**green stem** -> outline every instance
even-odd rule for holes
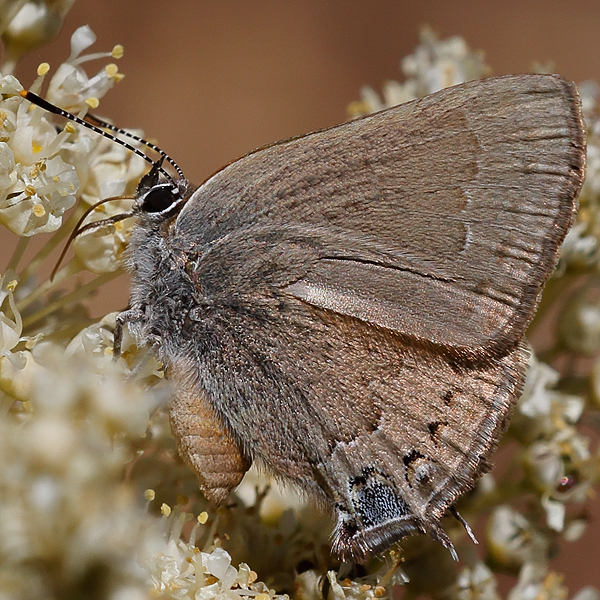
[[[53,280],[48,280],[36,288],[32,293],[20,300],[17,304],[17,309],[22,312],[31,304],[35,301],[39,299],[52,289],[56,287],[68,278],[82,271],[81,263],[77,260],[71,260],[67,265],[56,274]]]

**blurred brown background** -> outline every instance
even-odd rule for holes
[[[179,162],[188,178],[198,183],[223,164],[257,146],[343,121],[348,103],[358,98],[360,87],[367,84],[378,90],[386,79],[402,79],[399,62],[416,47],[420,27],[429,23],[442,37],[460,34],[472,49],[483,49],[494,74],[529,71],[533,61],[553,61],[554,70],[578,82],[588,79],[600,80],[600,0],[492,0],[487,1],[379,0],[375,2],[344,0],[285,2],[281,0],[221,1],[188,0],[135,2],[123,0],[78,0],[67,19],[61,36],[49,46],[24,58],[17,73],[25,87],[34,79],[37,63],[47,61],[55,68],[69,55],[69,37],[77,26],[88,23],[99,37],[92,50],[110,50],[116,42],[125,45],[125,55],[118,65],[127,77],[102,100],[97,114],[108,116],[120,126],[141,128]],[[600,585],[600,506],[587,533],[581,541],[566,545],[554,567],[565,572],[571,595],[584,584]],[[127,279],[121,278],[100,295],[92,311],[97,314],[125,307],[128,296]],[[101,63],[90,63],[88,72],[93,73]]]

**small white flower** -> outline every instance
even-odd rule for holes
[[[434,32],[428,28],[423,28],[420,36],[421,42],[413,54],[402,60],[402,69],[406,79],[404,83],[389,82],[384,86],[383,101],[371,87],[364,87],[361,91],[361,101],[351,105],[349,111],[352,116],[370,113],[439,91],[440,89],[482,77],[490,70],[485,63],[482,54],[470,51],[464,39],[457,36],[444,40],[439,40]]]
[[[202,561],[206,568],[206,572],[215,576],[221,581],[221,590],[224,591],[231,588],[237,578],[237,570],[231,566],[231,557],[224,549],[216,547],[210,554],[206,553],[202,553]]]
[[[536,530],[527,518],[509,506],[502,505],[495,508],[489,521],[486,532],[487,545],[490,555],[497,564],[512,568],[531,561],[542,561],[546,555],[548,542],[541,533]]]
[[[596,356],[600,351],[600,305],[596,297],[596,291],[585,287],[576,291],[563,310],[560,318],[558,331],[562,342],[571,350],[579,354],[590,356]]]
[[[600,596],[599,591],[595,588],[591,586],[586,586],[580,590],[573,596],[572,600],[599,600]]]
[[[552,441],[538,441],[527,447],[524,453],[523,461],[530,477],[530,480],[543,492],[554,488],[564,473],[561,450],[560,446]]]
[[[475,564],[461,570],[457,578],[456,584],[458,589],[458,600],[499,600],[500,597],[497,591],[497,583],[493,573],[485,563],[478,561]]]
[[[565,431],[570,438],[574,431],[573,427],[579,420],[586,404],[582,397],[566,393],[553,389],[559,381],[559,374],[549,366],[537,360],[532,353],[530,360],[530,365],[524,389],[516,410],[511,426],[511,432],[523,441],[534,441],[542,436],[547,440],[553,440],[558,433],[564,436]]]
[[[532,352],[530,357],[526,380],[518,406],[518,411],[522,414],[530,418],[534,418],[540,415],[545,415],[549,414],[551,401],[550,390],[559,382],[559,373],[547,365],[537,360]]]
[[[20,177],[11,185],[0,191],[0,220],[5,226],[18,235],[25,236],[55,231],[62,224],[62,215],[75,204],[75,197],[79,184],[75,170],[72,166],[67,164],[58,156],[38,162],[30,168],[17,169],[14,165],[11,149],[5,143],[0,143],[0,178],[10,181],[16,178],[16,172],[20,172]]]
[[[453,85],[474,79],[481,78],[488,70],[480,54],[471,52],[463,38],[456,36],[443,40],[438,40],[435,34],[431,29],[425,28],[421,34],[421,43],[417,48],[414,54],[405,58],[402,63],[402,69],[406,76],[417,80],[417,93],[419,97],[427,95]]]
[[[70,112],[76,113],[86,107],[85,102],[91,98],[99,99],[123,77],[114,66],[104,67],[93,76],[89,78],[81,65],[90,60],[101,58],[116,57],[114,52],[97,53],[92,55],[81,55],[84,51],[96,41],[96,36],[88,25],[78,28],[71,37],[71,54],[68,60],[61,64],[56,73],[50,81],[47,93],[47,99],[54,104]]]
[[[30,338],[22,337],[23,327],[21,315],[16,305],[13,293],[17,286],[18,282],[18,277],[13,271],[9,270],[4,276],[0,277],[0,357],[8,357],[19,343]],[[10,309],[11,317],[7,316],[6,311]]]
[[[75,0],[33,0],[27,2],[5,1],[0,8],[2,12],[0,19],[0,29],[5,47],[4,64],[2,68],[3,72],[11,72],[22,54],[51,40],[59,33],[65,16]]]
[[[588,233],[588,224],[583,222],[577,222],[569,231],[563,243],[558,269],[558,273],[565,271],[566,265],[572,265],[579,268],[590,266],[596,263],[600,257],[600,246],[596,237]]]
[[[528,562],[521,569],[518,582],[508,595],[506,600],[537,600],[542,598],[545,600],[565,600],[569,591],[564,587],[562,576],[548,569],[543,563],[535,562]]]
[[[546,521],[549,528],[561,532],[564,530],[565,524],[565,518],[566,510],[564,502],[557,501],[550,498],[547,494],[542,497],[542,505],[546,513]]]
[[[56,231],[61,224],[64,213],[75,204],[77,195],[90,205],[107,197],[120,195],[133,196],[138,182],[147,169],[145,161],[122,147],[86,129],[70,127],[58,133],[49,114],[25,101],[17,94],[23,87],[13,76],[0,78],[0,121],[4,124],[0,129],[0,222],[18,235],[25,236]],[[118,45],[110,53],[82,54],[96,39],[90,27],[84,26],[76,30],[71,39],[71,55],[53,76],[49,86],[48,99],[72,111],[79,111],[90,96],[100,97],[122,77],[110,64],[92,77],[87,76],[82,66],[88,60],[121,56],[122,50]],[[104,229],[75,242],[75,253],[83,267],[97,274],[112,272],[119,267],[130,229],[120,222],[113,230]],[[122,212],[130,207],[131,202],[119,201],[103,207],[99,219]],[[49,67],[42,64],[34,87],[39,88]]]
[[[97,274],[112,272],[120,267],[123,254],[126,248],[127,242],[131,228],[132,222],[119,221],[112,226],[86,232],[75,239],[73,245],[74,253],[88,271]]]

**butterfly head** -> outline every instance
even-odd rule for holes
[[[193,191],[193,186],[184,178],[173,178],[165,174],[162,165],[164,158],[163,157],[154,163],[151,169],[140,181],[137,188],[135,201],[131,210],[132,214],[137,215],[141,214],[154,215],[161,220],[173,216],[179,212]]]

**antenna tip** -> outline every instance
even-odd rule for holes
[[[23,98],[27,98],[28,92],[29,94],[28,90],[23,90],[19,91],[19,93]]]

